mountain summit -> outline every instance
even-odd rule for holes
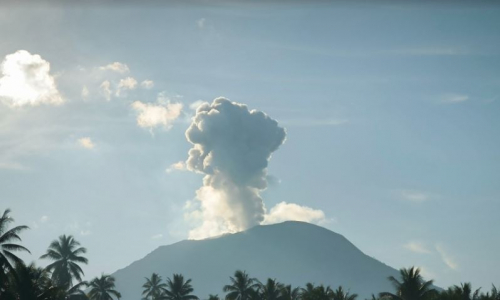
[[[392,291],[392,287],[387,279],[388,276],[398,276],[398,271],[363,253],[344,237],[327,229],[307,223],[290,221],[278,224],[254,227],[246,231],[203,240],[186,240],[167,246],[161,246],[143,258],[114,273],[118,289],[122,294],[122,300],[134,300],[140,298],[145,277],[149,277],[154,271],[165,279],[175,273],[181,273],[187,278],[191,278],[195,294],[204,300],[211,294],[223,295],[222,288],[229,280],[236,270],[245,270],[251,277],[255,277],[263,282],[268,278],[274,278],[283,283],[303,287],[308,282],[329,285],[334,288],[340,285],[354,293],[358,293],[360,300],[382,291]]]

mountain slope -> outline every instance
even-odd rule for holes
[[[393,291],[387,276],[398,276],[398,271],[364,254],[343,236],[318,226],[301,222],[285,222],[279,224],[255,227],[243,232],[204,240],[187,240],[166,246],[161,246],[142,259],[133,263],[129,266],[114,273],[123,300],[131,300],[140,299],[144,277],[149,277],[154,271],[164,278],[171,277],[173,273],[181,273],[187,278],[192,278],[196,295],[203,299],[208,298],[208,294],[216,294],[223,295],[222,287],[229,282],[229,277],[238,269],[247,271],[249,275],[263,281],[269,277],[294,286],[303,286],[308,282],[336,286],[341,285],[360,295],[360,299],[369,298],[371,294],[383,291]]]

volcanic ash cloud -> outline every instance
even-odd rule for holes
[[[187,217],[199,221],[199,226],[190,232],[190,237],[195,239],[218,235],[223,233],[240,231],[261,223],[264,219],[266,211],[260,192],[267,187],[267,166],[272,153],[278,149],[285,140],[286,134],[285,129],[279,126],[277,122],[260,111],[248,109],[246,105],[232,102],[224,98],[216,98],[212,104],[205,103],[199,106],[190,126],[186,132],[186,137],[193,146],[190,150],[186,166],[189,170],[205,174],[203,185],[197,192],[197,200],[199,200],[199,208],[189,213]]]

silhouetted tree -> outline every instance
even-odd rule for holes
[[[301,291],[299,287],[297,287],[292,289],[292,287],[291,285],[287,285],[282,287],[281,295],[283,300],[299,300],[300,298],[300,293]]]
[[[314,299],[317,300],[330,300],[330,295],[331,297],[332,289],[329,287],[331,286],[318,285],[314,290]]]
[[[155,273],[153,273],[150,278],[144,278],[146,279],[146,283],[142,286],[144,290],[142,294],[143,295],[145,299],[149,299],[154,300],[160,299],[160,297],[164,292],[167,285],[168,284],[162,283],[162,277]]]
[[[260,287],[258,281],[253,278],[250,278],[246,272],[239,270],[237,270],[234,275],[234,277],[230,277],[231,284],[223,286],[223,291],[227,293],[225,299],[228,300],[249,300],[251,295],[254,291]]]
[[[98,279],[97,277],[92,280],[89,285],[90,290],[88,296],[90,300],[114,300],[113,296],[119,299],[121,295],[115,288],[115,278],[109,275],[102,275]]]
[[[301,299],[304,300],[330,300],[330,296],[332,292],[331,288],[328,286],[325,287],[324,285],[315,286],[311,283],[307,283],[305,289],[304,287],[301,291]]]
[[[487,294],[481,294],[481,300],[500,300],[500,293],[498,289],[497,289],[495,285],[492,285],[491,291],[486,293]]]
[[[473,293],[471,283],[461,283],[461,286],[455,285],[442,292],[439,296],[439,300],[479,300],[485,296],[485,295],[480,294],[480,288],[475,290]]]
[[[22,263],[22,261],[19,257],[14,254],[14,252],[23,251],[30,253],[29,249],[17,244],[13,241],[21,241],[19,234],[24,230],[28,229],[29,227],[23,225],[8,229],[10,223],[11,223],[15,220],[9,216],[10,212],[10,209],[6,209],[3,214],[0,218],[0,292],[7,281],[7,272],[13,272],[16,264]]]
[[[380,297],[393,300],[426,300],[430,299],[435,295],[437,291],[432,287],[433,280],[425,281],[420,274],[420,268],[411,267],[409,270],[404,268],[400,270],[401,281],[397,280],[395,277],[391,276],[388,278],[391,282],[396,290],[395,294],[387,292],[379,293]]]
[[[43,255],[39,258],[53,260],[54,262],[48,265],[45,269],[52,273],[52,280],[59,286],[67,288],[71,287],[74,279],[80,282],[84,273],[78,263],[88,264],[88,259],[80,255],[86,253],[86,248],[80,247],[80,243],[78,242],[71,236],[61,235],[58,240],[55,240],[50,244],[46,254]]]
[[[220,298],[217,293],[216,295],[210,294],[208,298],[208,300],[220,300]]]
[[[88,298],[87,294],[85,294],[84,290],[81,290],[87,288],[89,285],[89,283],[85,281],[82,281],[68,289],[66,292],[66,296],[65,300],[87,300]]]
[[[260,295],[261,299],[266,300],[281,300],[282,294],[283,285],[274,279],[269,278],[266,283],[267,284],[260,284]]]
[[[173,274],[173,279],[167,278],[167,286],[164,292],[164,299],[173,300],[196,300],[199,298],[196,296],[191,294],[194,290],[191,284],[191,278],[185,281],[183,275],[179,274]]]
[[[356,299],[358,295],[356,294],[351,294],[347,291],[344,290],[342,286],[339,286],[338,288],[330,293],[330,296],[331,300],[354,300]]]
[[[63,292],[53,286],[51,281],[46,271],[41,268],[36,267],[34,264],[26,265],[20,261],[15,267],[14,270],[9,273],[7,286],[0,298],[8,300],[12,299],[27,300],[35,300],[56,299],[63,296]]]

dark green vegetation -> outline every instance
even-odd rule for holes
[[[19,234],[29,227],[19,226],[8,229],[14,220],[9,216],[10,211],[6,210],[0,218],[0,300],[112,300],[122,297],[115,287],[115,279],[111,276],[102,274],[89,282],[83,281],[84,272],[81,267],[89,262],[84,256],[86,250],[71,236],[62,235],[51,243],[42,258],[52,261],[43,269],[32,264],[27,265],[15,254],[19,252],[29,252],[29,250],[17,243],[22,241]],[[356,300],[359,296],[340,286],[335,289],[327,286],[308,283],[303,287],[293,287],[270,278],[263,282],[249,276],[246,272],[237,270],[229,279],[229,283],[222,288],[225,300]],[[481,292],[480,289],[473,290],[470,283],[463,283],[441,291],[436,290],[431,281],[424,281],[418,268],[412,267],[408,269],[401,269],[398,278],[392,276],[387,279],[394,285],[394,291],[372,295],[372,300],[500,300],[500,293],[494,285],[490,292]],[[142,300],[197,300],[191,281],[180,274],[175,274],[164,281],[158,274],[153,273],[142,282]],[[211,294],[204,298],[211,300],[221,300],[220,296]]]

